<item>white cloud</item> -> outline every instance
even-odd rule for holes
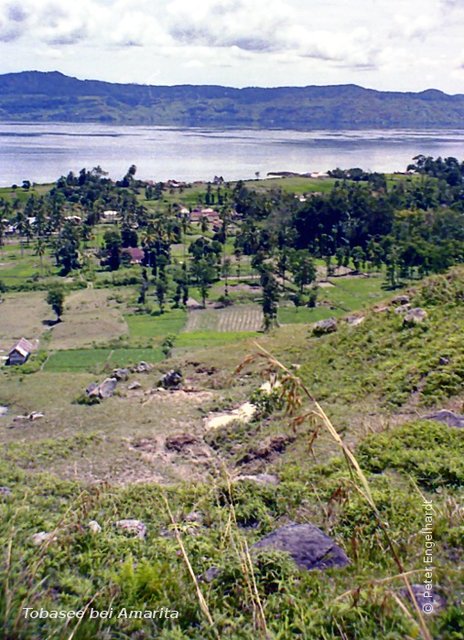
[[[166,83],[193,82],[245,85],[305,84],[335,82],[352,82],[383,88],[408,87],[421,89],[421,83],[433,82],[440,88],[459,88],[457,77],[449,72],[461,65],[464,0],[368,0],[356,5],[347,5],[344,0],[243,0],[84,0],[66,3],[61,0],[0,0],[0,73],[25,68],[56,68],[57,55],[61,55],[60,70],[81,77],[99,77],[110,80]]]

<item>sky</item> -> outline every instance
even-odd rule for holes
[[[464,93],[464,0],[360,0],[357,4],[342,0],[125,0],[0,0],[0,74],[28,70],[57,71],[83,79],[95,79],[115,82],[163,85],[184,84],[217,84],[229,86],[296,86],[352,83],[380,90],[417,91],[434,88],[450,93]]]

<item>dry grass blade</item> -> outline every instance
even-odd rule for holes
[[[75,511],[83,496],[87,495],[87,491],[84,489],[70,505],[59,521],[54,530],[50,532],[50,536],[46,542],[42,545],[38,558],[29,575],[28,584],[28,589],[21,603],[12,628],[17,631],[21,618],[21,616],[24,606],[32,596],[37,589],[47,578],[45,578],[37,585],[33,586],[33,581],[37,574],[40,567],[44,561],[49,546],[55,539],[60,530],[64,528],[64,524],[69,514]]]
[[[212,629],[217,638],[221,638],[220,637],[211,614],[207,603],[200,588],[197,578],[191,564],[181,536],[178,528],[178,524],[175,519],[171,510],[167,496],[163,493],[163,499],[175,533],[176,539],[180,549],[183,559],[194,584],[198,601],[200,606],[200,608]]]
[[[301,379],[297,376],[257,342],[254,342],[261,356],[265,358],[274,369],[283,373],[286,380],[292,379],[291,392],[292,397],[297,389],[312,403],[315,409],[314,413],[321,419],[323,425],[342,451],[348,466],[350,473],[354,472],[359,481],[360,486],[354,482],[356,488],[370,506],[383,533],[407,590],[417,615],[417,624],[424,640],[433,640],[427,626],[422,612],[415,598],[409,579],[402,562],[396,551],[395,546],[378,510],[370,488],[369,483],[356,458],[349,448],[345,443],[320,405]],[[406,607],[402,604],[402,609]]]
[[[226,475],[229,495],[230,515],[234,527],[230,529],[230,538],[239,558],[245,580],[253,605],[255,624],[258,630],[262,632],[265,638],[269,637],[264,610],[259,593],[255,577],[253,563],[247,542],[238,532],[238,527],[233,500],[232,486],[230,476],[224,467],[224,472]],[[238,541],[238,548],[236,543]]]
[[[102,592],[100,591],[96,593],[95,593],[93,597],[88,601],[83,609],[83,613],[82,617],[80,617],[77,623],[70,634],[68,638],[68,640],[73,640],[73,639],[81,624],[88,610],[91,605],[95,600]]]
[[[367,589],[373,586],[378,585],[386,584],[394,581],[399,579],[404,580],[405,575],[407,577],[424,572],[420,569],[415,570],[411,570],[407,572],[381,579],[375,579],[371,580],[363,586],[359,586],[353,589],[348,590],[335,598],[334,603],[342,599],[351,595],[356,591],[360,589]]]

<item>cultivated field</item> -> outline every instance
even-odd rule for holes
[[[247,332],[258,331],[262,328],[263,318],[261,308],[257,305],[239,305],[218,309],[196,310],[189,312],[185,331],[190,332],[210,330],[220,332]]]

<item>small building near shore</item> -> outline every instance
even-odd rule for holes
[[[102,222],[111,223],[118,221],[120,217],[119,212],[114,210],[107,210],[102,212],[101,217]]]
[[[28,359],[32,352],[34,347],[31,342],[24,338],[21,338],[10,350],[8,353],[8,357],[6,361],[6,365],[21,365],[25,363]]]

